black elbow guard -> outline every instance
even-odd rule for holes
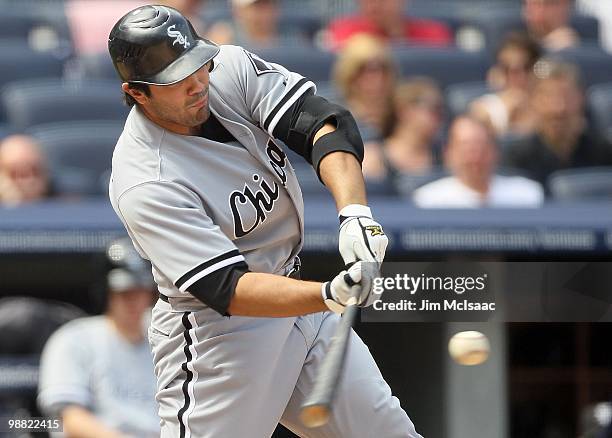
[[[320,161],[330,152],[343,151],[353,154],[361,164],[363,159],[364,147],[356,122],[350,112],[341,106],[330,102],[320,96],[309,95],[304,98],[297,116],[291,123],[286,142],[288,146],[305,157],[308,162],[312,164],[318,175]],[[313,146],[313,137],[327,122],[336,125],[336,130],[319,138]]]

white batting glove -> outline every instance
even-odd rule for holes
[[[339,251],[344,261],[347,265],[360,260],[371,262],[377,262],[379,267],[383,261],[388,243],[388,239],[379,223],[373,220],[370,208],[366,206],[357,204],[351,204],[341,209],[339,213],[340,222],[339,239]]]
[[[347,305],[355,304],[361,307],[366,307],[371,305],[378,297],[372,292],[373,279],[379,275],[378,265],[376,263],[364,262],[357,262],[351,266],[348,270],[344,270],[337,275],[334,279],[323,284],[321,290],[324,302],[329,309],[337,313],[342,313]]]

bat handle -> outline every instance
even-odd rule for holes
[[[329,348],[323,360],[311,394],[302,405],[302,410],[300,416],[302,422],[308,427],[318,427],[327,423],[331,414],[331,407],[339,382],[344,364],[352,326],[358,314],[357,299],[352,297],[352,303],[347,305],[344,312],[339,325],[335,333],[330,342]]]

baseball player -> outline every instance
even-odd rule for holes
[[[303,437],[420,437],[385,382],[365,344],[352,332],[344,375],[339,386],[331,420],[323,427],[307,429],[298,420],[299,408],[311,388],[320,363],[339,320],[339,313],[354,293],[362,306],[372,303],[371,281],[383,259],[388,240],[367,206],[360,164],[364,149],[353,118],[346,110],[315,95],[315,84],[277,64],[269,63],[238,46],[219,46],[198,36],[189,22],[177,10],[161,6],[143,6],[120,18],[109,35],[109,52],[120,77],[127,102],[133,105],[113,155],[110,199],[138,251],[151,262],[160,297],[153,310],[149,336],[158,383],[157,394],[162,437],[269,437],[279,422]],[[310,162],[337,202],[340,220],[340,251],[345,263],[353,265],[325,284],[299,280],[298,254],[303,244],[303,203],[296,175],[277,138]]]

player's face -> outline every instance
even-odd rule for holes
[[[173,85],[161,86],[150,86],[150,94],[141,105],[143,109],[152,120],[164,128],[177,133],[187,135],[193,135],[198,133],[201,124],[207,120],[210,114],[208,97],[209,87],[209,73],[207,64],[185,79]]]

